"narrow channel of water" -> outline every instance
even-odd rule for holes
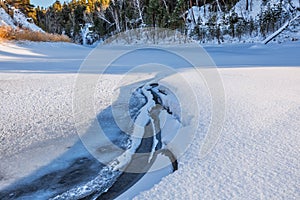
[[[76,159],[67,168],[47,173],[43,176],[29,183],[17,186],[0,193],[1,199],[48,199],[51,195],[53,200],[78,199],[131,199],[141,192],[152,188],[155,184],[159,183],[162,178],[170,174],[178,168],[176,159],[172,152],[167,149],[163,149],[161,130],[160,113],[168,108],[163,108],[162,101],[152,88],[160,86],[157,84],[152,84],[143,89],[147,91],[148,95],[143,94],[141,87],[138,89],[140,95],[144,95],[147,100],[145,104],[150,101],[154,101],[155,103],[150,110],[144,109],[146,113],[141,113],[142,106],[136,111],[137,115],[142,114],[149,116],[148,122],[144,128],[144,135],[136,151],[132,156],[124,171],[114,170],[111,166],[101,164],[91,157],[84,157]],[[166,112],[170,115],[172,113]]]

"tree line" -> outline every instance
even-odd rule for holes
[[[112,35],[135,28],[148,27],[157,27],[173,29],[181,32],[203,42],[216,40],[220,43],[228,36],[232,38],[240,39],[244,36],[261,36],[263,37],[279,28],[284,22],[290,18],[292,13],[283,8],[283,4],[289,0],[279,0],[276,5],[271,4],[269,0],[262,0],[261,10],[257,18],[242,16],[234,10],[234,6],[239,0],[74,0],[62,3],[59,1],[54,2],[50,7],[46,8],[31,5],[29,0],[8,0],[7,3],[19,9],[34,20],[36,24],[46,31],[51,33],[64,34],[70,37],[74,42],[83,43],[83,34],[89,38],[89,42],[91,43],[102,38],[104,39]],[[245,11],[251,12],[253,4],[252,0],[240,0],[245,1]]]

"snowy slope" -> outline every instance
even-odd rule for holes
[[[183,156],[179,158],[179,170],[163,179],[160,183],[148,191],[142,193],[135,199],[260,199],[298,199],[300,195],[299,191],[300,179],[299,151],[300,81],[300,65],[298,55],[300,43],[296,42],[283,45],[239,45],[207,46],[206,48],[218,65],[222,66],[219,72],[222,77],[226,95],[226,113],[224,127],[219,141],[211,153],[203,159],[199,157],[204,135],[209,128],[211,116],[210,96],[205,85],[193,84],[200,101],[200,126],[192,143]],[[47,170],[53,170],[66,165],[66,160],[87,154],[82,145],[73,149],[78,139],[72,113],[72,93],[77,70],[84,58],[92,50],[78,45],[59,43],[41,43],[25,42],[0,44],[0,99],[1,103],[0,116],[0,190],[20,178],[37,176],[35,170],[42,174]],[[123,77],[124,71],[143,56],[128,57],[128,66],[116,66],[99,80],[95,94],[95,112],[100,113],[112,104],[111,100],[116,94],[115,87]],[[152,57],[162,57],[174,68],[178,62],[170,59],[160,52],[152,51]],[[138,73],[130,79],[137,81],[152,77],[147,73]],[[181,75],[193,77],[189,68],[179,70]],[[164,81],[175,81],[179,78],[175,75]],[[115,53],[116,49],[107,46],[107,52]],[[138,194],[136,188],[149,189],[148,186],[133,188],[133,193]],[[54,159],[58,159],[58,163],[49,165]],[[176,89],[183,92],[186,90],[180,86]],[[110,158],[116,155],[105,154]],[[87,120],[82,123],[94,123]],[[133,197],[127,193],[125,197]],[[87,89],[92,88],[87,84]]]
[[[28,18],[18,9],[13,8],[14,13],[13,18],[8,14],[6,12],[3,8],[0,7],[0,26],[9,26],[15,29],[15,28],[19,27],[28,29],[34,31],[44,32],[41,28],[36,25],[30,20],[33,20]]]
[[[29,29],[30,30],[35,31],[44,32],[43,30],[32,22],[28,21],[29,19],[18,9],[14,9],[14,17],[13,17],[15,21],[20,27]]]
[[[0,26],[11,26],[12,28],[16,28],[14,20],[10,17],[11,16],[7,14],[4,9],[0,7]]]
[[[228,12],[223,8],[218,9],[218,12],[210,12],[212,6],[209,4],[200,7],[194,6],[187,11],[187,21],[186,23],[188,34],[195,38],[200,40],[201,43],[208,43],[212,44],[221,43],[253,43],[262,41],[269,35],[270,35],[278,29],[285,23],[299,15],[300,3],[298,0],[271,0],[267,1],[259,0],[248,0],[249,4],[248,10],[246,10],[246,0],[239,0]],[[299,18],[288,26],[285,31],[277,37],[275,41],[279,43],[294,40],[299,40],[299,31],[300,33]],[[262,34],[261,30],[272,23],[277,24],[275,30]],[[240,39],[236,36],[232,38],[232,28],[234,27],[235,34],[240,31],[241,33]],[[280,17],[277,16],[276,22],[270,22],[276,18],[275,12],[281,12]],[[216,32],[219,32],[221,39],[216,39]],[[261,20],[262,16],[264,21],[264,24],[261,24]],[[231,16],[234,19],[231,25]],[[267,15],[272,18],[273,19],[268,19]],[[251,33],[248,32],[252,29]],[[281,2],[281,7],[279,6]]]
[[[270,6],[274,6],[279,4],[281,1],[282,3],[283,10],[288,12],[294,8],[299,8],[300,6],[300,2],[297,0],[281,0],[283,1],[275,0],[270,0],[266,2],[262,0],[253,0],[249,1],[249,11],[245,10],[246,6],[246,1],[244,0],[240,0],[242,1],[237,2],[235,6],[232,8],[232,12],[234,10],[240,17],[244,17],[246,19],[250,19],[250,18],[254,19],[258,19],[261,12],[267,10],[268,8],[267,4],[270,4]]]

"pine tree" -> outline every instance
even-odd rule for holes
[[[165,0],[150,0],[147,7],[146,16],[146,20],[148,24],[149,25],[153,27],[160,27],[167,28],[169,27],[171,15],[170,16],[169,6],[168,2]]]
[[[72,29],[72,24],[71,15],[72,17],[71,13],[72,13],[70,6],[68,4],[64,3],[62,7],[62,11],[61,12],[62,16],[63,30],[65,34],[71,38],[72,37],[71,33]]]
[[[147,23],[153,27],[156,27],[157,25],[157,20],[158,14],[157,12],[159,8],[159,5],[157,0],[150,0],[149,3],[149,4],[147,8]]]
[[[232,37],[234,38],[236,36],[235,33],[235,26],[238,21],[238,17],[237,13],[233,10],[230,16],[229,17],[229,27],[231,34]]]
[[[45,19],[46,11],[45,9],[41,8],[39,6],[35,9],[36,15],[36,24],[44,30],[46,30],[46,23]]]
[[[170,22],[170,28],[174,29],[178,28],[182,31],[183,31],[185,22],[186,22],[185,16],[186,6],[186,2],[183,0],[177,0],[177,2],[174,10],[172,14],[171,13]]]

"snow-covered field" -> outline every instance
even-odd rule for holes
[[[299,153],[300,129],[300,91],[299,87],[300,81],[300,68],[260,68],[243,68],[221,69],[226,95],[226,116],[221,138],[211,153],[204,159],[198,159],[201,148],[201,140],[194,140],[192,146],[180,160],[181,165],[178,171],[164,179],[157,185],[150,190],[141,194],[136,199],[212,199],[298,199],[300,195],[299,187],[300,173]],[[202,118],[203,128],[197,133],[201,138],[201,133],[209,120],[203,116]]]
[[[140,193],[135,199],[292,199],[300,199],[300,159],[300,63],[299,58],[300,42],[277,45],[244,44],[238,45],[209,46],[205,48],[220,68],[218,70],[221,76],[226,97],[225,106],[226,106],[225,119],[221,136],[212,152],[203,159],[200,153],[204,138],[210,124],[211,116],[210,97],[205,84],[200,85],[195,81],[192,85],[200,101],[199,127],[192,143],[184,154],[178,160],[180,169],[165,177],[151,189]],[[0,115],[0,191],[19,179],[27,182],[49,171],[62,168],[68,164],[72,159],[88,155],[80,141],[74,124],[72,99],[76,73],[85,57],[91,52],[90,48],[64,43],[25,43],[0,43],[0,100],[1,104]],[[115,68],[120,70],[112,70],[103,75],[96,86],[95,99],[95,113],[103,113],[111,104],[116,92],[115,87],[123,76],[122,68]],[[148,74],[139,73],[134,77],[138,82],[152,76]],[[117,156],[117,153],[109,153],[103,148],[102,154],[109,160]],[[183,76],[192,76],[193,70],[188,68],[179,71]],[[165,56],[153,51],[153,56]],[[176,65],[175,60],[169,60],[170,65]],[[93,123],[92,119],[87,119],[83,123]],[[178,86],[177,90],[185,90]],[[133,197],[127,193],[125,197]],[[91,73],[91,79],[96,75]]]

